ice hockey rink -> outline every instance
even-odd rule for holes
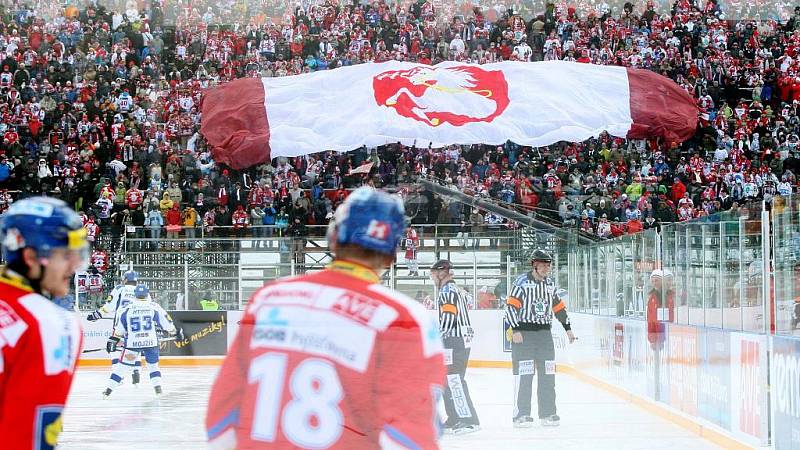
[[[459,436],[444,436],[440,442],[442,449],[530,449],[534,448],[574,450],[579,449],[708,449],[721,448],[679,426],[619,397],[565,373],[559,373],[556,378],[557,404],[562,426],[555,428],[544,428],[538,425],[528,429],[515,429],[511,427],[512,379],[509,369],[469,368],[467,379],[481,422],[482,430],[472,434]],[[184,450],[205,448],[203,426],[209,389],[218,368],[214,367],[162,367],[164,394],[157,399],[144,375],[138,388],[127,383],[116,390],[111,399],[103,400],[101,393],[105,386],[109,370],[85,367],[78,370],[66,410],[58,449],[83,450],[162,450],[179,449]]]

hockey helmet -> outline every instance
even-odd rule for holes
[[[138,284],[134,290],[134,296],[138,299],[147,299],[149,295],[149,289],[146,285],[142,284]]]
[[[24,248],[31,248],[35,250],[39,258],[47,258],[53,249],[60,248],[65,248],[82,252],[82,258],[88,261],[89,244],[86,238],[87,234],[79,215],[63,201],[45,197],[33,197],[14,203],[0,218],[0,242],[2,242],[2,254],[7,264],[15,263],[20,259]]]
[[[387,193],[368,187],[362,187],[352,192],[343,203],[336,210],[329,229],[329,239],[335,229],[337,244],[345,245],[350,244],[380,253],[389,255],[393,255],[406,230],[406,222],[403,203],[400,198],[392,196]]]
[[[545,251],[540,249],[535,249],[530,259],[531,263],[536,262],[543,262],[552,263],[553,259],[549,253]]]
[[[136,271],[130,270],[126,271],[123,275],[123,280],[128,283],[133,283],[138,281],[139,277],[138,273]]]

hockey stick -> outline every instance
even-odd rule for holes
[[[105,351],[107,347],[101,347],[103,348],[87,349],[82,351],[82,353],[90,353],[100,351]],[[171,336],[171,337],[164,338],[159,340],[159,343],[164,342],[173,341],[177,340],[175,336]],[[122,346],[118,346],[117,349],[119,350],[123,350],[127,348],[127,347]]]

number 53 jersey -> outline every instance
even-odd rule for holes
[[[237,334],[211,391],[206,422],[210,448],[233,449],[291,448],[314,449],[436,449],[439,423],[436,406],[445,374],[442,350],[436,319],[416,302],[379,284],[377,275],[368,268],[336,261],[327,270],[266,285],[251,298]]]
[[[122,309],[114,329],[114,335],[125,339],[125,348],[138,349],[158,347],[158,334],[160,329],[174,334],[176,330],[170,317],[160,305],[148,300],[134,300]]]

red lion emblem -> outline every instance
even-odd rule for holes
[[[504,111],[509,104],[508,85],[503,73],[498,70],[486,70],[472,66],[434,67],[427,66],[419,66],[410,69],[386,71],[375,76],[373,80],[373,88],[375,99],[378,105],[394,108],[399,115],[422,122],[434,127],[446,123],[458,126],[473,122],[490,122]]]

